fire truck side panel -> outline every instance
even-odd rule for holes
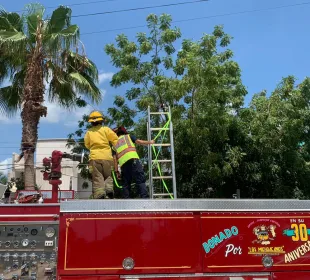
[[[177,277],[166,277],[161,275],[150,277],[148,276],[147,278],[139,275],[136,275],[134,279],[132,275],[130,278],[126,278],[126,276],[117,277],[109,276],[79,276],[81,277],[75,276],[64,276],[59,280],[114,280],[118,279],[137,280],[147,279],[150,280],[271,280],[272,278],[268,275],[259,275],[259,274],[251,276],[245,276],[241,274],[240,275],[236,274],[235,276],[225,275],[218,275],[220,276],[212,275],[206,275],[203,277],[198,277],[194,275],[189,275],[182,277],[183,276]],[[299,280],[299,278],[290,278],[290,280],[294,279],[298,279]],[[288,280],[288,278],[284,278],[284,280]],[[304,280],[307,278],[303,278],[300,280]]]
[[[308,271],[305,271],[301,272],[279,272],[273,273],[272,278],[274,280],[295,280],[293,279],[300,280],[309,280],[310,278],[310,272]]]
[[[267,212],[229,212],[201,213],[203,262],[204,272],[228,272],[249,271],[269,271],[309,270],[310,266],[310,217],[309,213],[275,212],[277,213]],[[264,260],[268,264],[272,260],[272,265],[270,268],[263,266],[263,258],[267,255]]]
[[[83,275],[85,276],[65,276],[59,277],[59,280],[118,280],[120,279],[119,276],[111,276],[113,275],[105,276],[97,276],[91,275],[93,276],[89,276]]]
[[[58,270],[60,275],[102,274],[128,274],[139,273],[143,274],[162,273],[194,273],[202,270],[201,249],[200,217],[192,212],[183,213],[169,212],[131,213],[105,213],[89,214],[67,213],[61,214]],[[132,258],[134,262],[134,268],[130,270],[123,269],[123,261],[127,258]]]
[[[55,220],[55,217],[59,215],[60,209],[59,204],[36,204],[32,205],[18,204],[17,205],[13,204],[1,204],[0,221],[39,221],[43,219],[51,220]]]
[[[59,228],[59,204],[52,205],[52,204],[47,205],[39,204],[31,205],[1,205],[0,218],[0,279],[35,279],[46,280],[56,276],[57,272],[57,252]]]

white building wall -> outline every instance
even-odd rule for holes
[[[35,155],[36,177],[36,182],[38,187],[42,190],[51,190],[51,186],[48,181],[43,181],[43,175],[42,171],[44,170],[43,163],[43,158],[50,158],[54,149],[62,152],[71,153],[71,150],[66,147],[67,139],[39,139],[37,143],[36,151]],[[60,190],[73,190],[78,193],[79,198],[87,198],[91,195],[92,185],[90,181],[84,179],[80,176],[78,166],[79,162],[75,162],[69,159],[63,159],[61,164],[62,168],[62,178],[59,179],[63,182],[60,186]],[[10,171],[8,176],[10,181],[11,178],[20,178],[24,170],[24,159],[17,163],[14,162],[18,158],[18,154],[14,153],[12,157],[12,171]],[[87,181],[89,186],[87,189],[83,189],[82,186],[84,181]]]
[[[37,143],[36,153],[35,157],[36,167],[36,181],[38,186],[43,190],[50,190],[51,186],[48,181],[43,181],[43,175],[42,171],[44,170],[43,163],[43,158],[51,158],[53,150],[57,150],[61,152],[71,153],[70,149],[66,147],[67,139],[39,139]],[[77,168],[75,168],[80,162],[75,162],[69,159],[62,159],[62,178],[60,179],[63,183],[59,186],[61,190],[72,190],[77,191],[77,172]],[[72,179],[75,177],[75,180]]]
[[[78,175],[78,190],[79,198],[82,199],[88,199],[92,193],[92,183],[88,180],[83,179],[79,173]],[[83,188],[83,184],[84,182],[88,183],[88,188],[85,189]]]

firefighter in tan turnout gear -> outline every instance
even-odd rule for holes
[[[109,127],[103,126],[104,119],[102,114],[97,111],[93,111],[89,116],[88,122],[93,126],[86,132],[84,139],[84,143],[86,148],[90,150],[89,159],[89,170],[92,175],[92,186],[93,198],[97,199],[106,198],[113,198],[114,196],[113,181],[112,176],[113,160],[111,148],[110,144],[115,146],[118,140],[118,136]]]

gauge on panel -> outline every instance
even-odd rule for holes
[[[37,229],[32,229],[31,231],[31,235],[37,235],[38,232]]]
[[[34,248],[35,247],[37,242],[34,240],[33,239],[30,243],[31,248]]]
[[[51,227],[47,227],[49,228],[46,228],[45,232],[46,236],[50,238],[54,236],[55,234],[55,229]]]
[[[29,244],[29,240],[28,239],[24,239],[23,241],[22,239],[22,245],[23,247],[27,247]]]

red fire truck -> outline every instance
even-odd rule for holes
[[[19,204],[0,204],[0,279],[111,280],[123,279],[180,280],[192,279],[203,280],[310,280],[310,201],[290,200],[218,199],[181,199],[169,200],[165,199],[129,200],[59,200],[58,186],[61,173],[60,159],[66,155],[56,151],[52,158],[52,168],[49,179],[53,187],[53,195],[49,202],[39,203],[35,195],[19,199]]]

